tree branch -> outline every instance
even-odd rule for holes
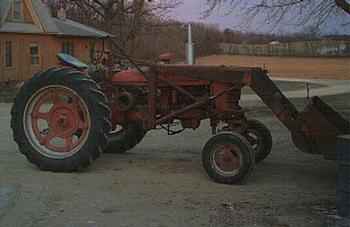
[[[350,14],[350,3],[349,3],[345,0],[335,0],[336,5],[342,9],[348,14]]]

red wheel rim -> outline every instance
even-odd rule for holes
[[[236,175],[241,167],[242,160],[242,156],[240,150],[236,145],[232,144],[219,144],[214,150],[212,158],[213,163],[214,167],[220,174],[225,175]]]
[[[62,86],[52,86],[50,87],[46,87],[38,91],[29,101],[26,107],[24,115],[24,126],[26,134],[30,141],[37,149],[41,153],[52,158],[60,158],[70,156],[77,152],[85,143],[90,130],[90,118],[87,106],[85,102],[76,92],[69,88]]]

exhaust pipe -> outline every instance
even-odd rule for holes
[[[195,62],[194,45],[192,39],[192,28],[191,24],[188,24],[188,31],[187,46],[186,50],[187,62],[188,65],[194,65],[195,63]]]

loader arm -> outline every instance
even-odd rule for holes
[[[285,96],[264,71],[260,70],[253,70],[251,73],[251,81],[249,85],[262,100],[272,111],[276,116],[290,131],[294,143],[298,148],[304,152],[315,154],[322,154],[327,159],[336,159],[336,154],[335,149],[337,136],[349,133],[350,131],[350,123],[338,113],[335,111],[318,97],[314,97],[310,99],[308,104],[303,111],[299,112],[291,102]]]
[[[250,77],[250,79],[246,80],[249,83],[247,85],[251,87],[251,88],[261,99],[271,110],[278,119],[292,132],[299,131],[302,127],[302,123],[299,117],[299,113],[293,103],[291,103],[276,85],[264,71],[259,69],[253,69],[251,72],[246,74],[246,77]]]

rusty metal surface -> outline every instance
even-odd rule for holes
[[[312,99],[312,103],[315,108],[321,113],[322,113],[322,116],[326,118],[331,124],[337,128],[337,132],[340,134],[346,134],[350,133],[350,122],[348,121],[337,112],[330,107],[329,105],[324,102],[318,97],[313,97]]]
[[[169,74],[177,76],[181,76],[188,77],[201,80],[215,81],[234,82],[242,82],[245,75],[254,71],[258,71],[262,70],[258,68],[242,67],[215,66],[197,65],[155,65],[151,67],[151,71],[157,74],[161,75],[165,74]]]
[[[272,111],[281,122],[291,131],[295,131],[301,127],[301,123],[298,118],[298,111],[294,105],[289,101],[281,91],[269,77],[264,72],[260,71],[256,71],[252,73],[251,79],[250,86],[261,99]]]
[[[183,88],[174,83],[174,82],[160,78],[159,79],[160,81],[164,83],[165,83],[179,92],[189,97],[194,101],[196,101],[196,98],[190,93]]]
[[[336,154],[335,152],[337,136],[348,133],[350,132],[350,123],[346,120],[338,113],[325,103],[318,97],[314,97],[307,106],[304,111],[300,113],[299,117],[303,123],[301,131],[308,142],[308,150],[303,151],[315,154],[323,154],[326,159],[336,160]]]

